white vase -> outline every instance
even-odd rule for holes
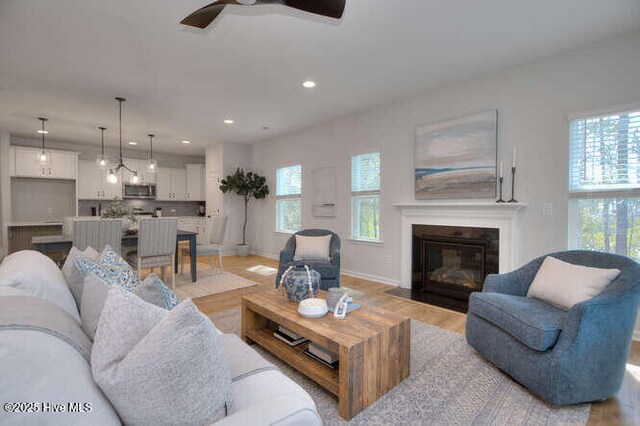
[[[251,246],[248,244],[238,244],[238,256],[245,257],[246,257],[249,255]]]

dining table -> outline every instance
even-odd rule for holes
[[[73,239],[71,236],[59,235],[53,235],[51,236],[38,236],[32,238],[32,245],[34,249],[44,254],[55,252],[64,251],[69,252],[73,244]],[[196,246],[196,242],[197,232],[178,230],[176,240],[176,253],[175,257],[174,270],[178,271],[178,246],[181,241],[189,241],[191,282],[196,282],[197,278],[197,272],[196,263],[197,259]],[[124,233],[122,237],[122,247],[137,247],[138,241],[138,233]]]

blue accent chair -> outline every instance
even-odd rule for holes
[[[295,254],[296,246],[296,242],[295,235],[308,236],[321,236],[332,235],[330,243],[330,261],[300,261],[300,263],[306,264],[321,274],[320,288],[324,290],[334,287],[340,287],[340,258],[341,242],[338,235],[328,230],[318,229],[308,229],[299,231],[289,238],[284,248],[280,253],[280,262],[276,282],[279,283],[282,275],[291,264],[295,263],[293,259]]]
[[[538,258],[510,273],[487,276],[483,291],[471,294],[466,327],[467,342],[487,359],[543,400],[556,406],[604,400],[614,395],[621,386],[640,299],[640,264],[626,257],[612,254],[587,251],[564,251],[548,255],[565,262],[604,269],[618,268],[622,273],[597,296],[575,305],[566,311],[536,299],[525,296],[545,256]]]

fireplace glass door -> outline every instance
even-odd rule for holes
[[[463,289],[470,291],[478,291],[482,289],[485,273],[485,244],[475,244],[471,242],[446,242],[423,239],[423,251],[425,264],[423,269],[424,277],[423,282],[427,285],[445,290],[449,286],[450,290]]]

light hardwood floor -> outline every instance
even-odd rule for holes
[[[364,292],[358,300],[363,302],[373,304],[409,317],[421,321],[459,333],[464,334],[466,315],[441,308],[390,296],[383,292],[391,287],[384,284],[342,275],[340,285]],[[277,268],[277,261],[263,257],[253,256],[245,257],[229,256],[224,258],[224,267],[226,271],[239,275],[256,282],[258,286],[200,298],[194,301],[202,312],[208,315],[240,306],[240,299],[242,295],[274,287],[275,275],[266,277],[246,270],[251,267],[261,265]],[[622,388],[617,396],[602,403],[593,403],[588,425],[640,425],[640,371],[637,370],[635,380],[628,374]],[[629,357],[629,363],[640,369],[640,342],[633,342]],[[204,260],[198,263],[199,271],[210,267],[208,263]]]

